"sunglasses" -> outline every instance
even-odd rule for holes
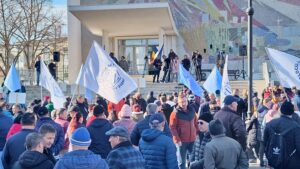
[[[199,121],[198,124],[202,125],[205,124],[201,121]]]

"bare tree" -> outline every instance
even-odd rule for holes
[[[11,63],[15,63],[19,58],[21,54],[25,57],[26,65],[27,69],[33,69],[35,61],[37,56],[44,54],[55,43],[55,39],[57,27],[62,24],[61,17],[62,19],[62,14],[54,13],[50,12],[52,11],[51,0],[19,0],[15,1],[9,0],[0,0],[1,4],[1,18],[0,23],[4,22],[6,24],[0,25],[0,42],[5,51],[4,55],[2,55],[1,60],[3,64],[0,65],[1,71],[6,75],[8,71],[9,67]]]

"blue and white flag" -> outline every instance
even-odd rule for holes
[[[14,64],[12,64],[8,73],[4,82],[4,85],[12,92],[17,91],[15,90],[21,89],[21,85],[19,75],[16,69]]]
[[[85,64],[82,69],[81,76],[77,79],[76,83],[100,95],[106,99],[114,103],[118,103],[118,102],[136,89],[137,89],[137,85],[133,79],[121,68],[113,61],[98,43],[94,41],[91,48]]]
[[[164,46],[164,43],[158,52],[157,51],[155,55],[154,60],[157,59],[161,60],[162,59],[162,55]]]
[[[47,67],[43,61],[41,61],[40,64],[40,70],[41,70],[40,74],[40,78],[39,85],[43,87],[49,91],[51,95],[51,101],[53,102],[55,109],[63,108],[64,107],[63,104],[65,101],[65,97],[63,93],[58,84],[50,73]]]
[[[217,89],[218,90],[221,90],[222,84],[222,78],[221,74],[218,69],[215,65],[212,71],[204,83],[203,86],[209,93],[215,93]]]
[[[222,86],[221,91],[221,101],[222,103],[224,99],[227,95],[231,95],[232,93],[232,92],[228,76],[228,55],[226,55],[224,67],[223,72]]]
[[[277,50],[269,48],[266,48],[266,50],[274,69],[282,86],[287,88],[291,88],[295,86],[296,86],[297,89],[300,89],[300,58],[294,56]]]
[[[192,91],[194,95],[198,96],[202,96],[203,92],[202,88],[199,85],[190,74],[183,66],[181,63],[179,66],[179,82],[183,84]]]

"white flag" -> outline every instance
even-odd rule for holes
[[[298,90],[300,87],[300,58],[294,56],[277,50],[269,48],[266,48],[269,57],[275,71],[283,87],[291,88],[295,86],[296,86]]]
[[[232,93],[232,92],[228,76],[228,55],[226,55],[224,67],[223,72],[222,84],[221,93],[221,101],[222,103],[224,99],[227,95],[231,95]]]
[[[45,88],[50,92],[51,96],[51,101],[53,102],[55,109],[63,108],[63,104],[65,101],[65,97],[57,82],[55,80],[50,73],[47,67],[42,60],[40,63],[41,72],[40,73],[40,80],[39,85]]]
[[[102,47],[94,41],[91,48],[85,64],[82,69],[80,77],[76,81],[77,84],[83,86],[88,89],[97,93],[106,99],[114,103],[118,103],[121,99],[125,97],[137,88],[137,85],[133,79],[109,57]]]

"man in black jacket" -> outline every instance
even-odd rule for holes
[[[44,147],[43,143],[43,139],[41,135],[37,133],[30,133],[26,138],[25,146],[26,146],[27,151],[26,151],[21,155],[19,159],[13,167],[12,169],[53,169],[54,165],[47,157],[43,152]]]
[[[280,133],[288,131],[283,137],[285,145],[285,149],[286,155],[284,159],[283,160],[283,164],[280,169],[299,169],[300,167],[300,130],[299,124],[292,119],[293,114],[295,114],[294,111],[294,106],[291,102],[285,101],[282,105],[280,109],[280,111],[282,114],[280,118],[276,119],[274,119],[268,123],[267,124],[264,133],[264,144],[266,148],[265,150],[267,154],[268,148],[268,143],[270,143],[272,135],[274,135],[274,130],[276,133]],[[268,165],[272,166],[274,165],[270,160]],[[276,168],[274,169],[278,169],[280,168]]]
[[[238,104],[237,105],[238,99],[233,96],[229,95],[224,98],[224,107],[219,111],[215,114],[214,119],[219,119],[223,124],[226,130],[226,136],[227,136],[234,139],[240,143],[244,151],[246,150],[246,137],[247,133],[246,130],[246,126],[240,115],[237,112],[236,113]]]
[[[33,132],[35,132],[34,127],[35,129],[35,124],[36,120],[34,114],[32,113],[26,113],[22,116],[21,120],[22,130],[8,139],[5,146],[3,150],[2,161],[4,169],[11,169],[13,165],[18,159],[21,154],[26,150],[24,144],[27,135]]]
[[[164,82],[170,82],[170,66],[171,60],[168,56],[168,58],[164,55],[162,56],[164,60],[164,64],[163,69],[164,73],[163,77],[161,81]],[[166,81],[166,77],[167,75],[167,79]]]
[[[93,111],[93,115],[97,118],[91,122],[91,123],[87,128],[90,134],[91,139],[92,141],[89,147],[89,151],[90,150],[96,154],[100,154],[103,159],[106,159],[108,154],[111,150],[111,146],[109,142],[109,136],[105,135],[105,131],[106,132],[113,128],[113,126],[106,118],[104,112],[104,108],[100,105],[96,105]]]

